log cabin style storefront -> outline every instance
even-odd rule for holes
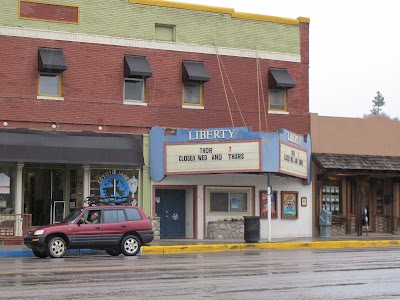
[[[363,119],[351,118],[321,117],[316,114],[311,114],[311,126],[313,154],[313,195],[315,203],[314,218],[315,235],[320,235],[318,220],[320,211],[324,209],[332,212],[332,221],[331,234],[353,234],[361,235],[367,231],[363,215],[363,209],[367,209],[368,223],[368,231],[373,232],[398,234],[400,193],[400,122],[383,117],[372,117]]]

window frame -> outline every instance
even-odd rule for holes
[[[39,71],[38,76],[38,87],[37,96],[52,97],[62,97],[63,92],[62,89],[62,72],[47,72]],[[42,76],[53,77],[58,77],[58,94],[49,94],[41,93],[41,78]]]
[[[182,105],[186,106],[203,107],[204,107],[204,96],[203,98],[204,92],[204,83],[202,82],[183,82],[182,85]],[[199,86],[200,90],[200,96],[199,103],[191,103],[185,102],[185,87],[186,85],[197,86]]]
[[[146,78],[143,76],[137,77],[124,77],[123,95],[123,99],[124,103],[146,103],[145,98],[146,92],[145,94],[146,84]],[[126,82],[129,81],[142,82],[142,100],[136,99],[127,99],[126,96]]]
[[[286,89],[269,89],[268,106],[268,111],[271,112],[288,112],[288,90]],[[271,92],[282,92],[283,94],[283,109],[277,108],[272,108],[271,105]]]
[[[211,187],[205,187],[206,201],[207,205],[207,209],[206,211],[208,216],[236,216],[240,217],[245,216],[251,216],[253,211],[254,193],[254,187],[240,187],[218,186],[213,186]],[[247,211],[245,212],[240,211],[236,212],[229,211],[230,207],[230,202],[231,198],[229,195],[232,193],[247,193]],[[221,193],[228,193],[228,211],[211,211],[211,193],[216,193],[214,192]]]

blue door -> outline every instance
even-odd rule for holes
[[[157,200],[156,205],[156,213],[159,218],[160,216],[160,238],[166,239],[171,238],[185,238],[185,198],[186,190],[170,190],[162,189],[160,190],[156,190],[156,196],[159,200]]]

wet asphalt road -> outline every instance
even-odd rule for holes
[[[70,256],[60,259],[14,258],[0,258],[0,299],[167,299],[395,299],[400,299],[400,248],[358,249],[298,250],[293,251],[283,250],[192,254],[176,255],[151,255],[132,257],[100,255],[92,256]]]

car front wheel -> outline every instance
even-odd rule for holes
[[[32,251],[33,253],[36,257],[41,258],[46,258],[48,255],[44,252],[33,250]]]
[[[66,243],[63,238],[59,237],[55,237],[51,239],[47,246],[47,254],[52,258],[60,258],[64,256],[67,250],[67,246]]]
[[[128,236],[127,236],[122,240],[121,247],[122,253],[127,256],[134,256],[140,251],[141,243],[139,239],[136,236],[130,235]]]

